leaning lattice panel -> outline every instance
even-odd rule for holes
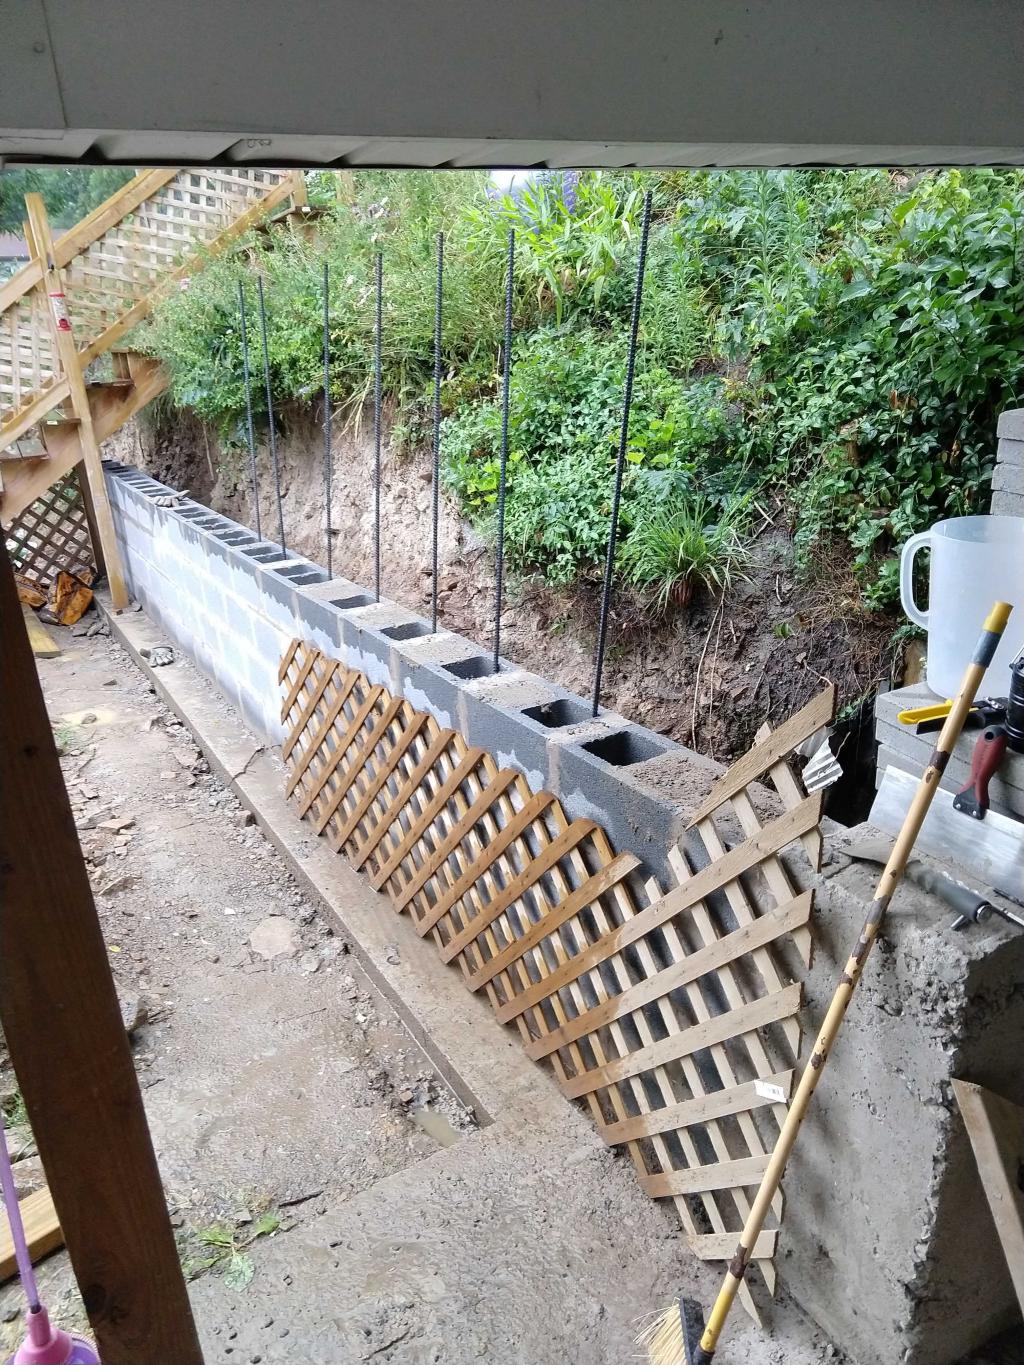
[[[15,519],[5,533],[6,545],[16,571],[45,592],[59,571],[66,570],[77,575],[89,574],[97,565],[82,491],[77,470],[72,469]]]
[[[801,965],[809,961],[812,893],[798,889],[781,853],[800,842],[817,865],[822,797],[805,795],[784,756],[831,717],[835,698],[826,691],[725,773],[694,820],[695,842],[671,855],[679,884],[664,894],[654,881],[637,886],[638,858],[612,849],[603,830],[591,820],[570,820],[551,792],[533,792],[523,777],[351,669],[296,641],[282,662],[288,791],[301,813],[433,940],[443,960],[458,963],[470,990],[485,991],[501,1023],[515,1024],[532,1059],[550,1062],[563,1093],[586,1104],[607,1143],[626,1148],[649,1195],[673,1200],[691,1245],[706,1260],[728,1259],[783,1117],[800,1048]],[[782,1195],[773,1205],[776,1223],[758,1239],[753,1258],[772,1292]],[[764,776],[776,790],[754,797],[751,785]],[[743,1302],[757,1316],[749,1286]]]

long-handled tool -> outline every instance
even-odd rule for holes
[[[21,1284],[28,1303],[25,1340],[5,1365],[100,1365],[99,1357],[89,1342],[52,1326],[45,1307],[41,1304],[18,1201],[4,1127],[0,1120],[0,1184]]]
[[[985,672],[996,651],[1012,607],[998,602],[986,620],[973,660],[966,670],[959,694],[953,704],[878,883],[875,896],[857,942],[845,968],[790,1107],[706,1326],[700,1331],[700,1313],[691,1300],[676,1304],[642,1335],[653,1365],[710,1365],[773,1198],[779,1186],[802,1123],[891,900],[901,878],[918,833]]]

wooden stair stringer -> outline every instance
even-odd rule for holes
[[[48,458],[3,461],[3,497],[0,506],[0,523],[5,529],[30,505],[83,458],[80,428],[75,422],[59,423],[46,429],[45,436]],[[118,383],[89,385],[88,394],[97,441],[102,442],[114,434],[139,411],[166,389],[169,382],[168,372],[156,359],[140,355],[129,355],[132,381],[130,388]]]

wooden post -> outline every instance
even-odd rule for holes
[[[79,424],[84,465],[100,542],[100,546],[114,608],[122,609],[128,605],[128,597],[108,499],[99,447],[95,434],[82,366],[69,317],[61,274],[55,263],[54,244],[47,213],[41,195],[32,192],[24,197],[29,217],[30,247],[42,275],[40,287],[48,296],[48,308],[55,344],[69,388],[73,412]]]
[[[0,550],[0,691],[6,712],[0,730],[0,1020],[103,1365],[204,1365],[107,954],[20,608],[6,547]]]

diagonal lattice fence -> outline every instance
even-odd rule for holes
[[[43,495],[17,516],[5,532],[6,544],[14,569],[45,593],[58,572],[64,570],[81,577],[96,569],[96,558],[77,469],[73,469],[49,487]]]
[[[585,1102],[606,1143],[626,1148],[648,1195],[673,1199],[691,1247],[705,1260],[729,1258],[785,1113],[800,1045],[801,963],[810,961],[812,892],[799,890],[781,853],[799,842],[817,865],[822,795],[805,796],[784,755],[831,717],[835,696],[827,690],[726,772],[694,819],[700,858],[680,847],[671,856],[679,884],[669,890],[639,879],[639,860],[629,852],[615,853],[601,827],[589,819],[570,820],[552,792],[533,792],[524,777],[344,664],[296,640],[281,661],[287,792],[301,816],[369,878],[463,976],[468,989],[485,992],[500,1022],[514,1024],[530,1057],[548,1061],[565,1096]],[[774,1205],[775,1225],[761,1234],[753,1258],[771,1292],[783,1207],[781,1193]],[[766,775],[775,791],[756,802],[750,785]],[[748,1286],[743,1301],[757,1315]]]

